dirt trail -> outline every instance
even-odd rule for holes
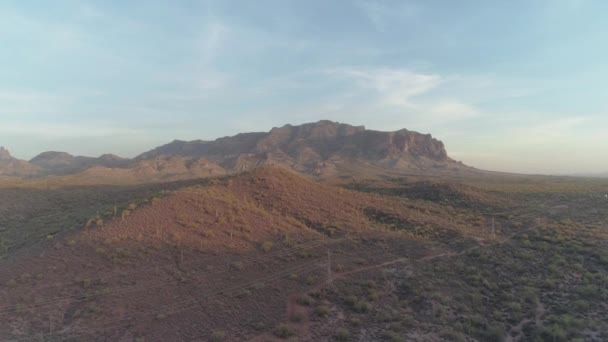
[[[533,224],[527,228],[512,234],[501,240],[495,240],[488,244],[482,244],[487,241],[480,241],[480,245],[467,248],[459,252],[446,252],[438,254],[430,255],[417,259],[401,257],[373,265],[360,267],[349,271],[334,274],[332,281],[343,279],[354,274],[384,267],[404,262],[421,262],[447,257],[454,257],[459,256],[478,248],[484,248],[498,244],[501,245],[510,241],[516,236],[537,228],[543,225],[541,217]],[[298,299],[301,294],[291,294],[288,299],[286,312],[288,320],[296,313],[305,313],[302,322],[297,324],[293,323],[291,325],[298,331],[299,341],[305,341],[311,338],[310,329],[310,319],[311,309],[298,303]],[[545,312],[545,308],[540,302],[536,309],[536,324],[542,324],[542,317]],[[261,335],[249,341],[259,342],[264,341],[273,341],[278,339],[260,339]],[[318,291],[327,285],[327,283],[321,283],[309,291]],[[507,338],[507,341],[512,341],[510,333]],[[520,321],[521,327],[528,322]]]
[[[445,257],[454,257],[462,255],[472,250],[482,248],[486,248],[507,243],[517,236],[537,228],[543,225],[539,219],[536,223],[527,228],[509,235],[505,238],[501,240],[492,240],[490,244],[485,244],[486,240],[480,241],[479,245],[473,246],[465,249],[459,252],[451,251],[438,254],[430,255],[418,259],[414,259],[403,257],[396,258],[377,264],[364,266],[348,271],[337,273],[332,276],[332,281],[343,279],[354,274],[405,262],[423,262]],[[298,299],[302,294],[296,293],[289,296],[286,306],[287,319],[291,321],[287,324],[297,333],[298,341],[305,341],[312,340],[311,331],[311,315],[313,310],[309,307],[299,304]],[[264,333],[247,340],[251,342],[284,341],[275,336],[271,333]],[[545,310],[543,304],[539,303],[536,310],[536,324],[542,324],[541,318],[544,314]],[[318,291],[330,284],[323,282],[306,292],[311,292]],[[301,322],[295,322],[291,319],[297,314],[301,315]],[[505,341],[514,341],[509,333]],[[522,326],[527,323],[524,319],[520,324]]]

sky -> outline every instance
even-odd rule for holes
[[[588,173],[608,171],[608,34],[608,1],[577,0],[447,1],[312,0],[124,1],[4,1],[0,2],[0,143],[20,159],[28,159],[43,151],[52,150],[94,156],[111,152],[128,158],[173,140],[213,139],[246,131],[269,131],[272,127],[327,119],[379,130],[407,129],[431,134],[445,143],[450,157],[479,168],[524,173]]]

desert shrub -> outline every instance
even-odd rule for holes
[[[231,263],[231,267],[236,270],[241,271],[244,269],[244,264],[242,262],[238,261]]]
[[[582,298],[591,300],[592,299],[598,299],[601,293],[601,291],[598,287],[591,285],[587,285],[580,287],[577,291],[578,295]]]
[[[542,339],[542,341],[553,342],[563,342],[568,341],[567,333],[560,327],[556,325],[551,325],[553,326],[548,326],[543,328],[541,331],[540,336]]]
[[[315,310],[315,314],[320,317],[324,318],[329,316],[330,312],[330,308],[324,305],[319,305]]]
[[[210,342],[221,342],[225,340],[225,336],[226,334],[222,331],[214,331],[211,335],[209,339]]]
[[[315,301],[313,298],[307,295],[305,295],[298,298],[297,301],[300,305],[309,306],[313,305]]]
[[[494,341],[499,342],[504,340],[505,332],[504,328],[502,326],[494,325],[495,326],[490,326],[485,329],[482,333],[483,339],[485,341]]]
[[[301,313],[294,313],[291,317],[291,321],[297,323],[302,322],[304,319],[304,315]]]
[[[400,332],[404,330],[404,326],[399,322],[393,322],[389,324],[388,329],[388,330],[396,332]]]
[[[128,217],[130,215],[131,211],[127,209],[126,209],[122,211],[121,215],[121,219],[124,221],[126,217]]]
[[[345,328],[341,328],[336,332],[335,339],[337,341],[347,341],[350,339],[350,335],[349,331]]]
[[[371,301],[375,301],[379,299],[380,298],[380,294],[375,290],[369,290],[368,293],[368,299]]]
[[[315,277],[311,275],[312,276],[308,276],[305,280],[305,283],[308,285],[313,285],[315,283],[316,279],[316,277]]]
[[[522,293],[522,297],[524,298],[526,302],[534,304],[535,303],[538,301],[538,297],[535,289],[528,287],[524,289],[524,290]]]
[[[360,318],[356,317],[353,317],[348,320],[350,324],[356,327],[359,327],[361,325],[361,321]]]
[[[363,313],[367,312],[371,309],[371,305],[369,303],[362,301],[357,301],[353,307],[353,308],[356,312]]]
[[[574,307],[575,307],[577,312],[585,312],[589,310],[590,305],[588,301],[584,300],[578,300],[574,302]]]
[[[270,252],[273,248],[273,243],[270,241],[267,241],[263,242],[261,247],[264,252]]]
[[[557,283],[558,283],[557,280],[553,279],[545,279],[542,284],[542,286],[546,289],[551,289],[555,287],[556,287]]]
[[[353,307],[358,302],[358,298],[356,296],[352,295],[345,298],[345,303],[350,306]]]
[[[274,329],[273,334],[278,337],[284,339],[286,339],[295,336],[295,333],[293,329],[286,324],[280,324]]]
[[[383,341],[384,340],[391,342],[406,342],[406,338],[402,336],[398,333],[391,331],[384,331],[382,334]]]
[[[466,338],[462,333],[455,331],[451,329],[446,329],[448,330],[445,330],[440,333],[440,337],[448,341],[461,342],[466,342]]]

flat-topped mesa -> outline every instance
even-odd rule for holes
[[[9,152],[8,150],[1,146],[0,147],[0,160],[5,161],[10,160],[14,159],[13,158]]]
[[[279,149],[290,154],[299,152],[305,147],[309,147],[320,150],[321,154],[336,147],[334,141],[365,131],[365,126],[353,126],[345,124],[324,120],[314,123],[309,123],[296,126],[288,125],[274,128],[263,137],[256,145],[255,152],[275,152]]]

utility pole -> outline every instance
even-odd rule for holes
[[[330,285],[332,285],[332,280],[331,261],[331,253],[329,248],[327,251],[327,283]]]

